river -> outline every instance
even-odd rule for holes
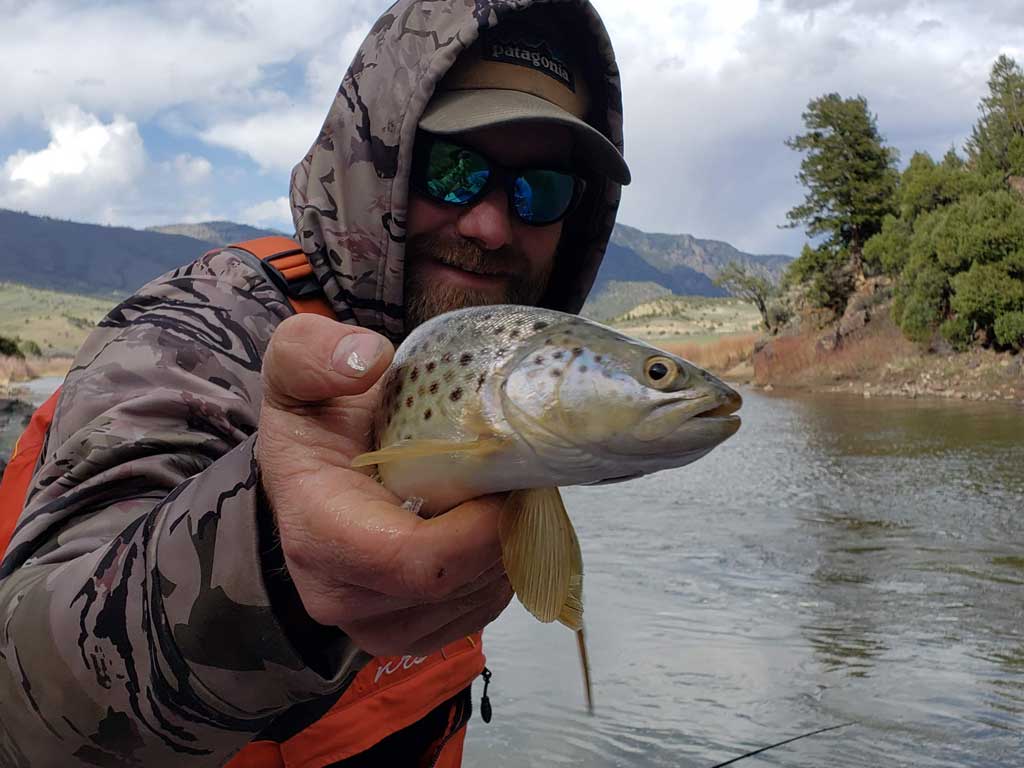
[[[573,634],[560,626],[540,625],[514,603],[488,631],[486,639],[493,721],[486,725],[474,714],[466,746],[467,766],[707,766],[800,733],[846,722],[857,724],[803,740],[740,762],[739,766],[916,766],[1022,766],[1024,759],[1024,412],[1020,406],[818,396],[778,397],[745,390],[744,425],[736,436],[693,466],[614,486],[567,489],[565,499],[579,531],[586,569],[586,619],[594,681],[596,714],[586,715]],[[481,685],[473,685],[477,712]]]

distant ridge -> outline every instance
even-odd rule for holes
[[[180,235],[219,245],[226,245],[266,236],[277,235],[291,236],[280,231],[272,229],[263,229],[227,221],[213,221],[204,223],[187,224],[183,223],[149,227],[144,231],[165,234]]]
[[[211,248],[266,235],[282,235],[279,231],[223,221],[164,225],[143,230],[80,223],[0,209],[0,281],[84,294],[106,296],[127,294],[167,271],[190,263]],[[616,225],[591,295],[591,307],[607,290],[611,290],[609,306],[623,312],[632,296],[645,301],[661,291],[682,295],[723,296],[727,294],[712,281],[729,261],[737,261],[777,282],[790,260],[788,256],[747,254],[722,241],[698,239],[690,235],[649,234],[622,224]]]
[[[159,275],[193,261],[212,247],[213,243],[182,236],[142,231],[124,227],[114,227],[86,224],[0,209],[0,281],[19,283],[38,288],[100,296],[127,295]]]
[[[723,241],[697,238],[688,234],[647,233],[623,224],[616,224],[611,240],[615,244],[633,251],[654,268],[664,273],[669,273],[681,265],[714,279],[722,268],[731,262],[741,263],[752,271],[777,283],[792,260],[791,256],[779,254],[756,255],[744,252]]]

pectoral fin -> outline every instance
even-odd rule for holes
[[[417,439],[403,440],[376,451],[361,454],[353,459],[350,466],[356,468],[396,461],[459,453],[484,456],[501,448],[502,442],[495,438],[488,438],[468,441],[460,441],[433,439]]]
[[[573,629],[579,629],[582,619],[582,560],[578,540],[557,488],[546,488],[515,491],[509,497],[502,510],[499,527],[504,565],[512,586],[523,606],[541,622],[560,621]]]

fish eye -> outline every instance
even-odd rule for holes
[[[654,356],[645,361],[644,370],[648,385],[659,390],[666,389],[674,383],[681,372],[676,362],[670,358],[663,356]]]

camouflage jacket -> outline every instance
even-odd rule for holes
[[[327,631],[299,645],[290,621],[302,607],[292,591],[271,588],[267,529],[272,517],[261,499],[258,465],[252,453],[261,400],[261,359],[276,325],[293,312],[282,294],[258,272],[227,250],[157,278],[111,311],[83,345],[69,374],[14,537],[0,567],[0,766],[141,765],[221,765],[258,733],[287,719],[301,722],[338,696],[366,658],[339,631]],[[530,0],[400,0],[374,25],[341,84],[324,126],[309,152],[293,171],[290,190],[297,236],[340,320],[402,338],[402,265],[408,170],[417,121],[437,81],[482,28],[498,24],[503,15],[530,5]],[[560,261],[546,305],[578,311],[597,271],[613,223],[620,188],[608,180],[592,186],[583,211],[566,228],[560,248],[573,256]],[[585,0],[558,2],[569,22],[589,32],[607,107],[594,122],[621,146],[621,110],[615,61],[600,20]]]

